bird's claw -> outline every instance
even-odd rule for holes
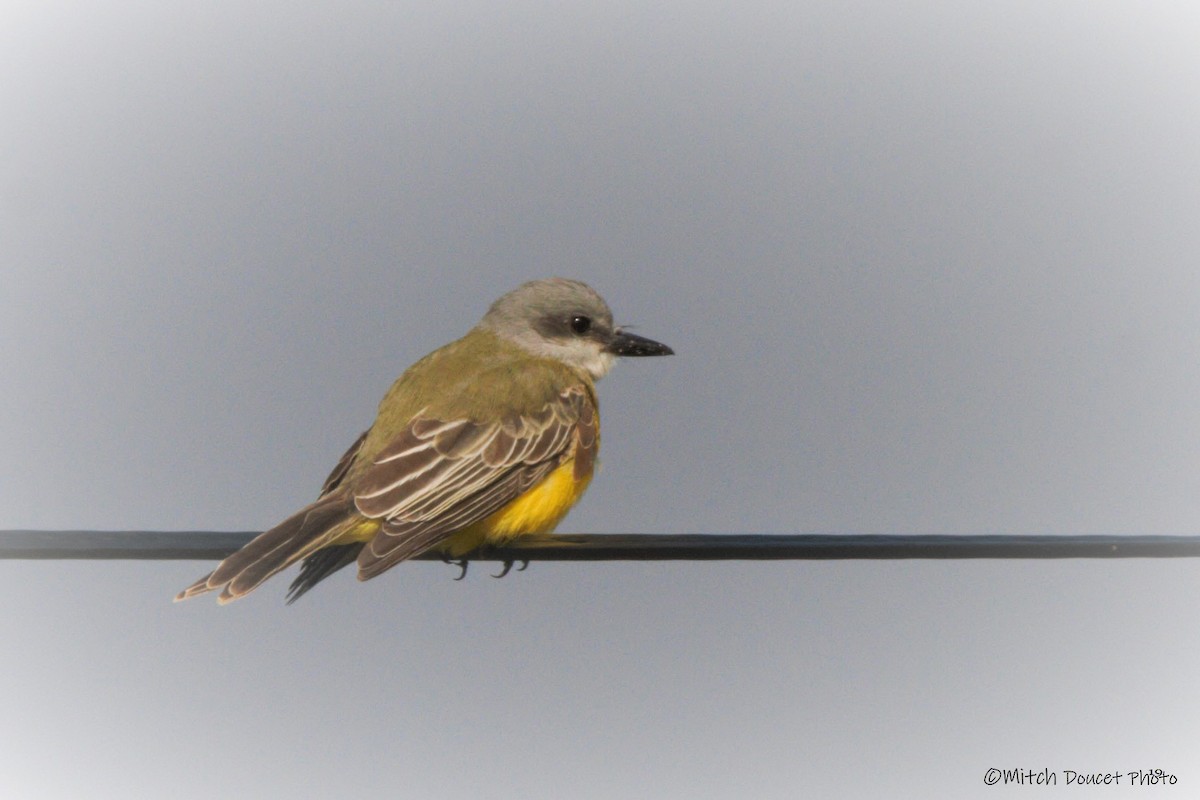
[[[500,573],[491,575],[494,578],[503,578],[510,572],[515,562],[513,559],[508,559],[503,562],[503,567]],[[521,559],[521,564],[517,569],[518,572],[523,571],[528,567],[529,561],[525,559]]]
[[[452,580],[459,581],[464,580],[470,562],[466,558],[452,559],[447,556],[443,555],[442,560],[444,563],[453,565],[459,567],[461,571],[459,575]]]

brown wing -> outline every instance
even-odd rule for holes
[[[323,497],[340,485],[367,437],[367,432],[363,432],[344,454],[325,481],[323,485],[319,496]]]
[[[596,413],[590,390],[581,384],[567,389],[536,413],[508,416],[498,422],[478,423],[463,419],[448,421],[419,417],[378,456],[354,487],[354,500],[360,514],[385,520],[381,531],[363,548],[358,558],[360,579],[372,578],[404,559],[419,554],[471,524],[489,516],[542,479],[574,453],[590,468],[596,445]]]

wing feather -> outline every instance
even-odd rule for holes
[[[379,454],[354,487],[354,500],[360,514],[385,520],[380,531],[359,553],[359,578],[367,579],[437,544],[471,524],[489,516],[533,486],[573,454],[587,459],[589,471],[595,443],[595,411],[592,393],[583,384],[567,388],[538,411],[523,415],[512,414],[490,424],[461,420],[448,421],[419,417]],[[583,441],[590,452],[576,453]]]
[[[325,496],[338,487],[346,476],[367,437],[367,432],[363,432],[344,454],[325,481],[323,485],[319,496]]]
[[[392,520],[385,522],[382,531],[359,553],[360,579],[366,579],[376,576],[402,561],[437,545],[452,533],[490,515],[543,478],[557,465],[554,461],[548,461],[526,470],[513,470],[501,480],[446,511],[442,516],[411,522]]]

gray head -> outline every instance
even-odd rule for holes
[[[517,344],[537,356],[555,359],[587,372],[596,380],[607,373],[618,356],[639,356],[668,355],[674,352],[667,346],[626,332],[614,325],[611,310],[599,294],[582,282],[561,278],[550,278],[526,283],[495,301],[479,325]]]

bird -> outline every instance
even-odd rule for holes
[[[467,569],[464,556],[482,547],[506,544],[518,537],[550,534],[589,487],[597,461],[600,435],[596,382],[609,372],[618,358],[673,355],[671,347],[615,326],[609,306],[595,290],[581,281],[563,278],[532,280],[501,296],[466,335],[431,352],[408,368],[383,395],[375,422],[349,447],[324,483],[317,499],[224,558],[210,573],[175,595],[176,602],[217,590],[221,605],[245,596],[275,574],[302,560],[302,565],[286,596],[289,604],[344,567],[356,563],[358,580],[372,579],[404,561],[431,550]]]

